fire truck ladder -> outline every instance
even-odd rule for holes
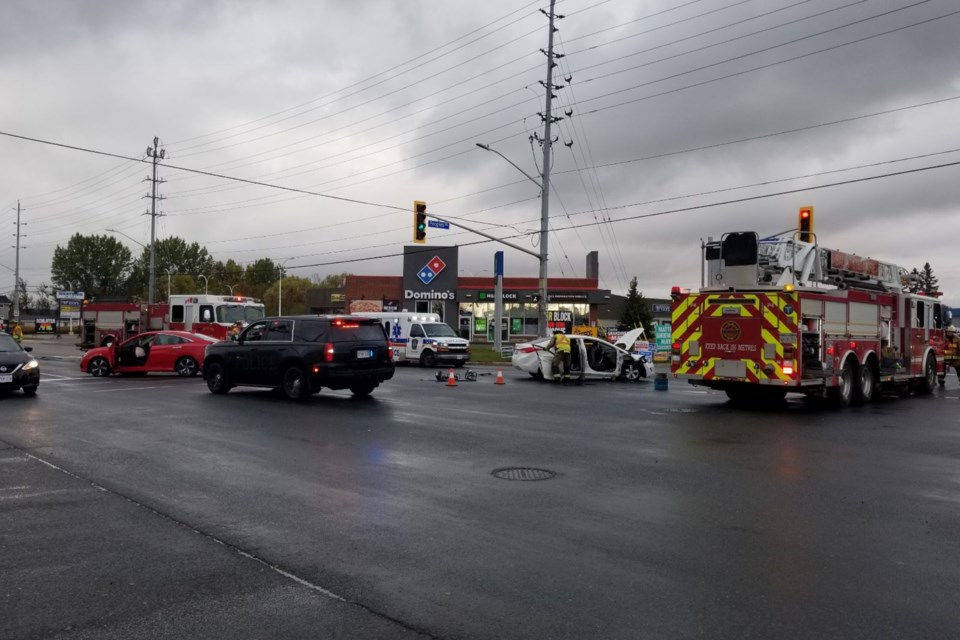
[[[779,286],[790,284],[797,286],[831,285],[840,289],[852,288],[879,291],[903,291],[916,284],[916,276],[897,265],[822,247],[815,243],[803,242],[796,238],[785,239],[774,236],[760,241],[758,264],[761,281]]]

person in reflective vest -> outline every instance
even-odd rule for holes
[[[570,338],[558,329],[546,346],[545,349],[554,353],[552,365],[554,382],[568,382],[570,378],[571,350],[571,345]]]
[[[11,334],[13,338],[18,344],[22,344],[23,338],[23,332],[22,327],[19,321],[14,321],[14,325]]]
[[[938,376],[940,386],[944,386],[948,367],[952,365],[957,374],[958,380],[960,382],[960,339],[957,328],[952,325],[948,325],[945,331],[944,360],[943,371]]]

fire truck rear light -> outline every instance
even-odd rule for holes
[[[324,350],[324,358],[325,362],[334,362],[334,344],[330,342],[327,343],[325,343]]]
[[[784,364],[783,367],[783,373],[786,375],[793,375],[793,365],[791,364]]]
[[[827,347],[827,354],[832,356],[833,354],[834,356],[834,348],[831,344],[831,346]]]
[[[850,341],[849,346],[852,349],[856,349],[857,345],[858,344],[854,341]]]

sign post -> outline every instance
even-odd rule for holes
[[[64,320],[68,321],[69,333],[72,336],[73,319],[80,320],[82,303],[84,299],[84,291],[57,291],[55,297],[59,303],[59,318],[61,322]]]
[[[497,251],[495,254],[494,266],[495,282],[495,302],[494,335],[494,350],[498,353],[502,352],[503,295],[503,265],[504,251]]]

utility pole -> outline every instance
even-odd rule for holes
[[[549,335],[547,315],[548,309],[548,234],[549,217],[550,164],[552,140],[551,135],[551,126],[554,121],[552,114],[553,82],[553,68],[558,65],[554,61],[554,36],[555,28],[554,23],[557,16],[554,11],[556,0],[550,0],[548,48],[544,53],[547,59],[547,74],[545,86],[545,111],[541,116],[544,122],[542,178],[540,248],[539,274],[540,294],[538,310],[540,330],[544,336]]]
[[[151,231],[148,292],[148,304],[152,305],[155,301],[156,241],[156,204],[158,199],[157,192],[157,184],[165,182],[163,179],[157,180],[157,163],[165,157],[165,149],[158,149],[159,139],[155,136],[153,140],[153,147],[147,147],[146,155],[152,158],[152,178],[148,178],[152,183],[152,190],[150,195],[146,196],[151,198],[151,211],[145,215],[151,215]],[[160,195],[159,200],[165,199]]]
[[[13,306],[13,319],[19,322],[20,310],[20,289],[19,266],[19,257],[20,249],[26,247],[21,247],[20,242],[22,237],[20,232],[21,222],[21,211],[20,202],[18,199],[17,209],[15,256],[15,276]]]

